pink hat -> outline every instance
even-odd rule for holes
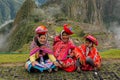
[[[36,34],[46,34],[48,30],[45,26],[41,25],[42,26],[38,26],[35,30]]]
[[[90,35],[88,35],[84,38],[91,40],[97,47],[98,43],[98,40],[94,37]]]

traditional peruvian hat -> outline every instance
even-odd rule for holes
[[[48,30],[45,26],[41,25],[42,26],[38,26],[35,30],[35,33],[38,34],[45,34],[49,31]]]
[[[98,40],[94,37],[92,35],[88,35],[84,38],[91,40],[97,47],[98,43]]]
[[[63,24],[64,30],[67,34],[72,35],[73,34],[72,30],[72,26],[71,28],[68,24],[64,24],[64,26]]]

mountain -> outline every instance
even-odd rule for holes
[[[17,12],[21,6],[24,1],[25,0],[0,0],[0,25],[4,23],[5,21],[13,19],[12,20],[15,18]]]
[[[109,16],[105,13],[108,13],[107,8],[110,8],[110,5],[106,5],[108,1],[112,1],[110,0],[105,0],[107,1],[101,0],[60,0],[48,0],[38,7],[38,6],[34,0],[26,0],[20,9],[17,13],[13,26],[14,26],[13,32],[12,33],[8,40],[9,44],[9,51],[14,51],[19,49],[23,47],[27,44],[29,45],[33,38],[34,34],[34,29],[38,26],[42,24],[42,25],[46,25],[49,31],[48,36],[49,36],[49,40],[52,44],[52,41],[53,37],[61,31],[62,27],[63,24],[66,23],[70,24],[73,26],[73,30],[75,33],[72,37],[76,45],[82,44],[81,43],[82,39],[83,41],[82,37],[87,34],[92,34],[97,37],[99,41],[99,45],[98,47],[100,50],[109,48],[116,47],[115,42],[114,43],[115,39],[113,33],[109,32],[105,26],[106,23]],[[115,20],[120,20],[116,18]],[[111,19],[111,21],[109,23],[113,21]],[[114,17],[116,16],[111,15]],[[109,18],[112,19],[112,17]],[[112,6],[112,3],[111,4]]]
[[[36,7],[37,6],[39,7],[48,1],[46,0],[35,0]]]
[[[35,2],[32,0],[26,0],[20,9],[17,13],[16,17],[14,21],[13,26],[14,26],[10,37],[8,39],[8,43],[9,41],[10,49],[9,47],[10,51],[12,51],[18,49],[23,45],[26,43],[27,43],[31,40],[28,40],[31,38],[31,34],[33,34],[31,25],[30,21],[31,22],[33,16],[31,15],[34,9],[35,8],[36,8]]]
[[[8,50],[9,47],[8,46],[7,39],[9,36],[11,32],[11,30],[13,26],[13,20],[8,20],[10,21],[6,21],[5,23],[0,26],[0,51],[4,51],[3,52]]]
[[[113,22],[118,22],[120,25],[120,9],[119,11],[120,7],[120,0],[105,0],[103,6],[104,6],[103,9],[103,21],[108,24],[112,23]],[[108,25],[108,27],[109,27],[109,26]]]
[[[3,15],[0,15],[1,19],[2,17],[0,24],[1,24],[0,29],[0,51],[7,51],[8,50],[8,46],[9,46],[7,42],[6,41],[9,37],[11,34],[13,30],[14,32],[15,27],[13,27],[13,24],[15,25],[14,23],[16,23],[18,26],[19,24],[17,24],[17,22],[18,20],[19,22],[22,21],[28,17],[24,17],[27,16],[29,13],[28,9],[30,6],[27,7],[26,5],[22,5],[25,6],[21,8],[24,9],[19,11],[20,8],[25,0],[10,0],[12,1],[8,0],[2,0],[0,1],[0,5],[1,9],[0,7],[0,13]],[[35,0],[36,6],[38,7],[46,2],[44,1],[46,0]],[[19,17],[16,15],[21,15],[21,13],[22,13],[26,14]],[[15,19],[15,22],[13,23],[14,19]],[[29,5],[29,4],[30,3],[26,4]],[[3,46],[4,43],[4,48]],[[30,8],[29,10],[31,10]],[[16,17],[16,19],[14,18]],[[28,11],[25,11],[26,10]]]

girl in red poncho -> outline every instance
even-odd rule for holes
[[[74,52],[75,57],[78,59],[77,62],[77,71],[80,72],[80,68],[82,70],[86,70],[84,71],[88,70],[92,70],[99,69],[101,65],[101,58],[98,51],[97,50],[94,45],[94,43],[97,47],[98,43],[98,42],[96,38],[90,35],[89,35],[85,37],[85,44],[83,44],[75,48],[73,52]]]
[[[57,35],[54,39],[54,42],[53,47],[54,55],[61,66],[59,66],[60,68],[68,72],[71,72],[75,70],[76,68],[75,63],[75,59],[68,57],[69,56],[71,52],[75,47],[72,41],[71,39],[70,41],[70,35],[74,33],[70,30],[72,29],[67,27],[69,27],[66,23],[64,26],[64,29],[58,37]]]

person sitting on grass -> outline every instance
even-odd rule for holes
[[[85,44],[83,44],[75,48],[73,51],[74,56],[77,58],[76,65],[77,63],[77,71],[80,72],[80,70],[85,70],[83,71],[91,70],[95,70],[100,68],[101,66],[101,56],[100,56],[98,51],[96,47],[94,47],[98,45],[98,42],[96,38],[91,35],[87,35],[86,37],[85,35]]]
[[[45,70],[49,70],[47,71],[51,72],[53,68],[56,72],[57,71],[57,67],[55,67],[59,64],[58,63],[55,58],[53,54],[53,52],[49,47],[47,40],[47,31],[48,31],[46,27],[42,25],[40,26],[38,26],[35,31],[36,32],[36,36],[35,36],[31,45],[30,56],[28,61],[26,62],[25,67],[29,72],[39,71],[42,72]]]
[[[73,33],[70,26],[68,24],[64,24],[63,28],[64,26],[64,30],[62,30],[60,35],[54,37],[53,49],[54,55],[57,60],[61,66],[58,67],[68,72],[72,72],[75,71],[76,68],[75,63],[75,59],[69,57],[70,55],[70,54],[75,47],[75,46],[70,38],[70,35],[74,34]]]

